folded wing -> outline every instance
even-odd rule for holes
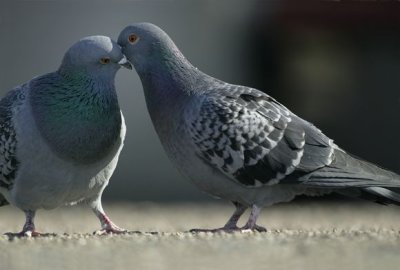
[[[246,87],[222,84],[213,93],[204,99],[198,115],[190,120],[190,132],[197,149],[198,155],[213,166],[227,175],[230,179],[250,188],[276,184],[296,184],[315,188],[337,188],[360,187],[400,187],[400,176],[367,162],[363,161],[348,154],[337,146],[315,126],[292,113],[285,107],[269,96],[258,90]]]

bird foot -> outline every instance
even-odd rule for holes
[[[267,232],[267,229],[266,228],[255,224],[256,225],[250,226],[246,224],[246,225],[241,228],[240,231],[244,233],[253,232]]]
[[[125,229],[123,229],[119,227],[111,221],[107,215],[102,211],[101,211],[94,209],[95,212],[99,219],[100,220],[102,229],[93,232],[93,235],[99,235],[118,234],[123,234],[129,232]]]
[[[118,234],[124,234],[128,232],[128,230],[117,227],[119,226],[113,225],[96,231],[92,234],[95,235],[101,235]]]
[[[34,230],[24,230],[18,233],[13,233],[9,232],[4,234],[10,238],[8,239],[18,238],[22,238],[39,237],[43,237],[56,236],[56,234],[52,233],[41,233]]]
[[[238,231],[242,231],[240,230],[242,229],[236,226],[229,226],[231,227],[224,226],[224,227],[213,229],[192,229],[188,232],[195,233],[205,232],[218,233],[222,233],[220,232],[227,233],[233,233]]]

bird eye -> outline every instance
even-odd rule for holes
[[[106,57],[102,57],[100,60],[101,65],[102,64],[106,64],[110,63],[110,58]]]
[[[134,34],[130,34],[132,35],[129,35],[128,40],[131,44],[133,44],[140,38],[136,35]]]

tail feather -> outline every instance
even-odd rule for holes
[[[302,184],[314,187],[337,188],[349,188],[356,187],[361,188],[378,187],[391,189],[392,188],[396,188],[400,190],[400,176],[392,172],[373,164],[355,157],[347,153],[340,149],[335,149],[334,158],[330,165],[318,169],[299,178]],[[370,192],[378,193],[378,191],[371,190]]]
[[[378,187],[368,187],[366,188],[353,188],[336,190],[337,193],[347,196],[375,202],[376,203],[387,205],[396,205],[400,206],[400,190],[394,191],[390,189],[386,188]]]
[[[369,187],[364,189],[366,190],[366,191],[376,195],[379,196],[383,197],[395,202],[400,203],[400,194],[393,191],[389,189],[380,187]]]

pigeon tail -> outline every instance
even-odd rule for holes
[[[369,192],[375,189],[369,189],[374,187],[387,188],[400,188],[400,175],[387,170],[371,163],[358,158],[338,148],[334,149],[334,158],[330,164],[305,175],[300,178],[302,183],[309,186],[333,188],[366,188],[365,190]]]
[[[346,196],[360,199],[370,201],[381,204],[386,205],[396,205],[400,206],[400,189],[396,188],[369,187],[365,188],[348,188],[344,189],[336,190],[336,193]]]

